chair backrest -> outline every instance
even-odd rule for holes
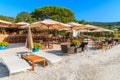
[[[63,53],[67,53],[68,49],[70,46],[70,44],[61,44],[61,50]]]

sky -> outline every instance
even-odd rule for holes
[[[51,6],[49,5],[55,6],[59,6],[71,9],[74,13],[75,14],[75,18],[78,20],[83,20],[83,19],[87,21],[102,22],[111,22],[120,21],[120,0],[0,0],[0,15],[10,16],[12,17],[16,17],[17,14],[23,11],[30,12],[34,11],[35,8],[40,8],[46,6]]]

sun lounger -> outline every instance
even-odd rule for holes
[[[28,69],[31,69],[31,67],[28,62],[21,58],[17,56],[9,56],[7,57],[2,57],[2,61],[4,65],[8,68],[9,74],[9,75],[20,72],[25,71]]]
[[[62,58],[54,54],[50,53],[40,50],[38,53],[33,53],[35,54],[42,57],[46,59],[48,63],[49,62],[51,64],[57,63],[61,61],[62,59]]]

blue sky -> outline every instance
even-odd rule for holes
[[[87,21],[105,22],[109,22],[120,21],[120,0],[0,0],[0,15],[3,15],[15,17],[17,14],[23,11],[31,12],[36,8],[50,5],[57,6],[65,7],[71,9],[75,14],[76,19],[81,20],[83,19]]]

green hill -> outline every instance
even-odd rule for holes
[[[93,25],[102,26],[120,26],[120,22],[93,22],[92,21]]]
[[[6,20],[4,21],[14,22],[14,18],[12,17],[0,15],[0,20]]]

